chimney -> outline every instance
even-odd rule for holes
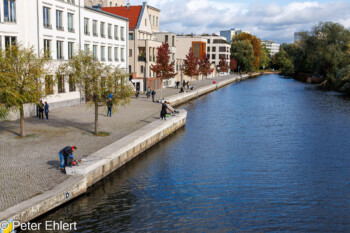
[[[126,6],[128,10],[130,6],[129,0],[127,3],[127,6]]]

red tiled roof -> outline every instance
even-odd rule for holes
[[[102,10],[112,14],[118,15],[129,19],[129,29],[135,29],[137,25],[138,20],[140,16],[140,11],[141,13],[142,6],[129,6],[129,8],[128,8],[124,6],[122,7],[103,7]]]

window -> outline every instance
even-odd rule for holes
[[[100,33],[101,37],[105,38],[103,37],[105,37],[105,28],[104,27],[105,23],[103,22],[101,22],[100,25]]]
[[[65,93],[65,82],[64,77],[63,75],[59,75],[57,74],[58,89],[58,93]]]
[[[46,75],[45,78],[45,92],[47,95],[54,94],[53,85],[54,81],[53,83],[53,76],[51,75]]]
[[[158,17],[156,17],[156,25],[158,28]]]
[[[153,25],[155,25],[155,16],[153,16]]]
[[[112,47],[108,47],[108,61],[112,61]]]
[[[121,48],[121,61],[124,62],[125,61],[124,56],[124,48]]]
[[[101,46],[101,52],[100,50],[101,54],[101,61],[105,61],[105,47],[103,46]]]
[[[210,44],[210,39],[207,39],[207,43]]]
[[[5,48],[7,48],[11,47],[11,46],[16,44],[16,37],[11,37],[5,36]]]
[[[88,18],[84,18],[84,34],[86,35],[90,35],[89,28],[89,19]]]
[[[74,32],[74,17],[73,19],[74,15],[72,13],[68,13],[67,15],[68,25],[68,31],[70,32]]]
[[[129,49],[129,57],[132,57],[132,49]]]
[[[210,52],[210,47],[208,45],[207,50],[207,52]]]
[[[45,55],[47,58],[51,58],[51,40],[44,39],[44,51]]]
[[[116,40],[119,40],[118,33],[118,26],[115,25],[114,28],[114,36]]]
[[[56,26],[57,30],[64,30],[63,25],[63,19],[62,17],[63,13],[62,11],[56,10]]]
[[[95,20],[93,20],[93,36],[98,36],[97,31],[97,21]]]
[[[120,30],[121,40],[124,41],[125,40],[124,35],[124,27],[121,27]]]
[[[144,66],[141,66],[141,73],[145,72],[144,71]]]
[[[134,39],[133,36],[134,34],[133,33],[129,33],[129,40],[133,40]]]
[[[216,55],[214,54],[212,54],[212,59],[215,60],[216,59]]]
[[[220,54],[219,57],[219,59],[226,59],[226,55],[224,54]]]
[[[97,45],[93,45],[93,57],[96,61],[97,59]]]
[[[75,92],[76,90],[76,82],[75,78],[71,75],[69,75],[69,92]]]
[[[175,36],[172,36],[172,47],[175,47]]]
[[[110,24],[108,24],[108,38],[111,39],[112,39],[112,25]]]
[[[68,59],[72,59],[73,58],[74,44],[73,42],[68,42]]]
[[[216,47],[212,47],[212,52],[216,52]]]
[[[114,50],[114,55],[115,61],[119,61],[119,56],[118,47],[115,47]]]
[[[147,26],[147,19],[145,19],[145,26]]]
[[[165,35],[165,42],[168,43],[168,35]]]
[[[64,59],[63,54],[63,41],[57,41],[57,59],[62,60]]]
[[[227,51],[226,47],[219,47],[219,52],[226,52]]]
[[[7,22],[16,22],[16,1],[14,0],[4,0],[4,21]]]
[[[84,52],[87,53],[89,52],[89,44],[84,44]]]
[[[43,26],[46,28],[52,28],[50,17],[50,9],[51,8],[43,7]]]

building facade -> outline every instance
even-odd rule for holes
[[[41,55],[47,52],[50,60],[48,64],[48,73],[43,79],[44,86],[47,96],[43,101],[47,101],[50,105],[50,109],[79,104],[84,101],[80,92],[76,87],[74,81],[64,74],[57,74],[57,68],[72,58],[75,52],[80,49],[88,49],[93,52],[100,61],[126,69],[128,65],[126,54],[128,44],[126,35],[128,34],[128,19],[90,8],[85,6],[83,2],[71,0],[30,0],[22,1],[6,0],[0,2],[0,10],[5,13],[0,15],[0,46],[3,48],[16,42],[25,47],[32,47],[37,54]],[[25,116],[30,116],[36,114],[34,106],[29,105],[25,107]],[[123,36],[118,39],[113,35],[116,33]],[[19,117],[13,114],[10,118],[15,119]],[[57,84],[53,85],[52,79],[57,80]],[[112,31],[117,27],[117,32]]]
[[[84,0],[85,4],[85,6],[90,7],[96,6],[101,5],[99,6],[106,7],[121,6],[125,6],[125,0]]]
[[[273,41],[269,40],[263,40],[262,43],[263,44],[267,47],[266,48],[270,50],[270,55],[273,56],[280,51],[280,44],[277,43]]]
[[[156,36],[159,31],[159,16],[160,10],[150,6],[149,7],[145,1],[142,6],[129,6],[129,5],[122,7],[108,7],[102,8],[102,10],[113,14],[120,15],[129,19],[130,20],[129,27],[129,35],[128,33],[129,45],[128,53],[129,59],[129,66],[130,80],[134,85],[136,90],[141,91],[145,91],[149,86],[152,90],[163,87],[163,81],[151,70],[151,66],[156,64],[157,48],[162,45],[162,41],[158,41]]]
[[[250,35],[250,32],[248,31],[235,29],[233,28],[229,30],[226,30],[220,31],[220,36],[225,37],[226,41],[230,43],[232,42],[232,38],[236,35],[240,34],[241,33],[249,33]]]
[[[231,47],[229,43],[227,42],[225,37],[219,36],[206,36],[203,38],[207,40],[207,56],[209,56],[210,62],[216,66],[218,66],[220,61],[222,58],[226,59],[227,64],[229,65],[230,55],[230,49]]]

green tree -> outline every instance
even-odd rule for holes
[[[254,55],[253,47],[250,42],[251,41],[245,40],[241,41],[233,41],[231,45],[231,58],[235,58],[237,61],[238,66],[240,71],[250,71],[253,69]]]
[[[289,57],[287,53],[282,49],[276,54],[275,54],[272,60],[272,64],[274,68],[281,70],[282,74],[285,75],[290,75],[294,73],[294,66],[292,61]]]
[[[95,129],[94,131],[95,135],[99,135],[98,126],[99,107],[105,106],[110,94],[114,95],[112,99],[114,103],[113,107],[115,108],[119,105],[125,106],[124,105],[130,102],[130,97],[133,93],[132,87],[126,83],[127,74],[117,67],[106,66],[96,60],[90,52],[79,51],[65,64],[60,66],[59,71],[60,74],[74,79],[77,85],[77,86],[94,107],[95,111]]]
[[[259,59],[259,64],[260,68],[268,68],[271,61],[271,58],[269,49],[267,49],[265,44],[263,44],[261,48],[261,55]]]
[[[24,105],[29,104],[37,104],[45,95],[43,88],[43,78],[46,71],[45,66],[47,63],[47,56],[37,56],[32,48],[24,48],[20,45],[16,46],[14,45],[0,51],[0,96],[0,108],[9,110],[11,109],[18,110],[20,114],[20,137],[25,137],[24,114]],[[2,117],[6,111],[0,110]]]

